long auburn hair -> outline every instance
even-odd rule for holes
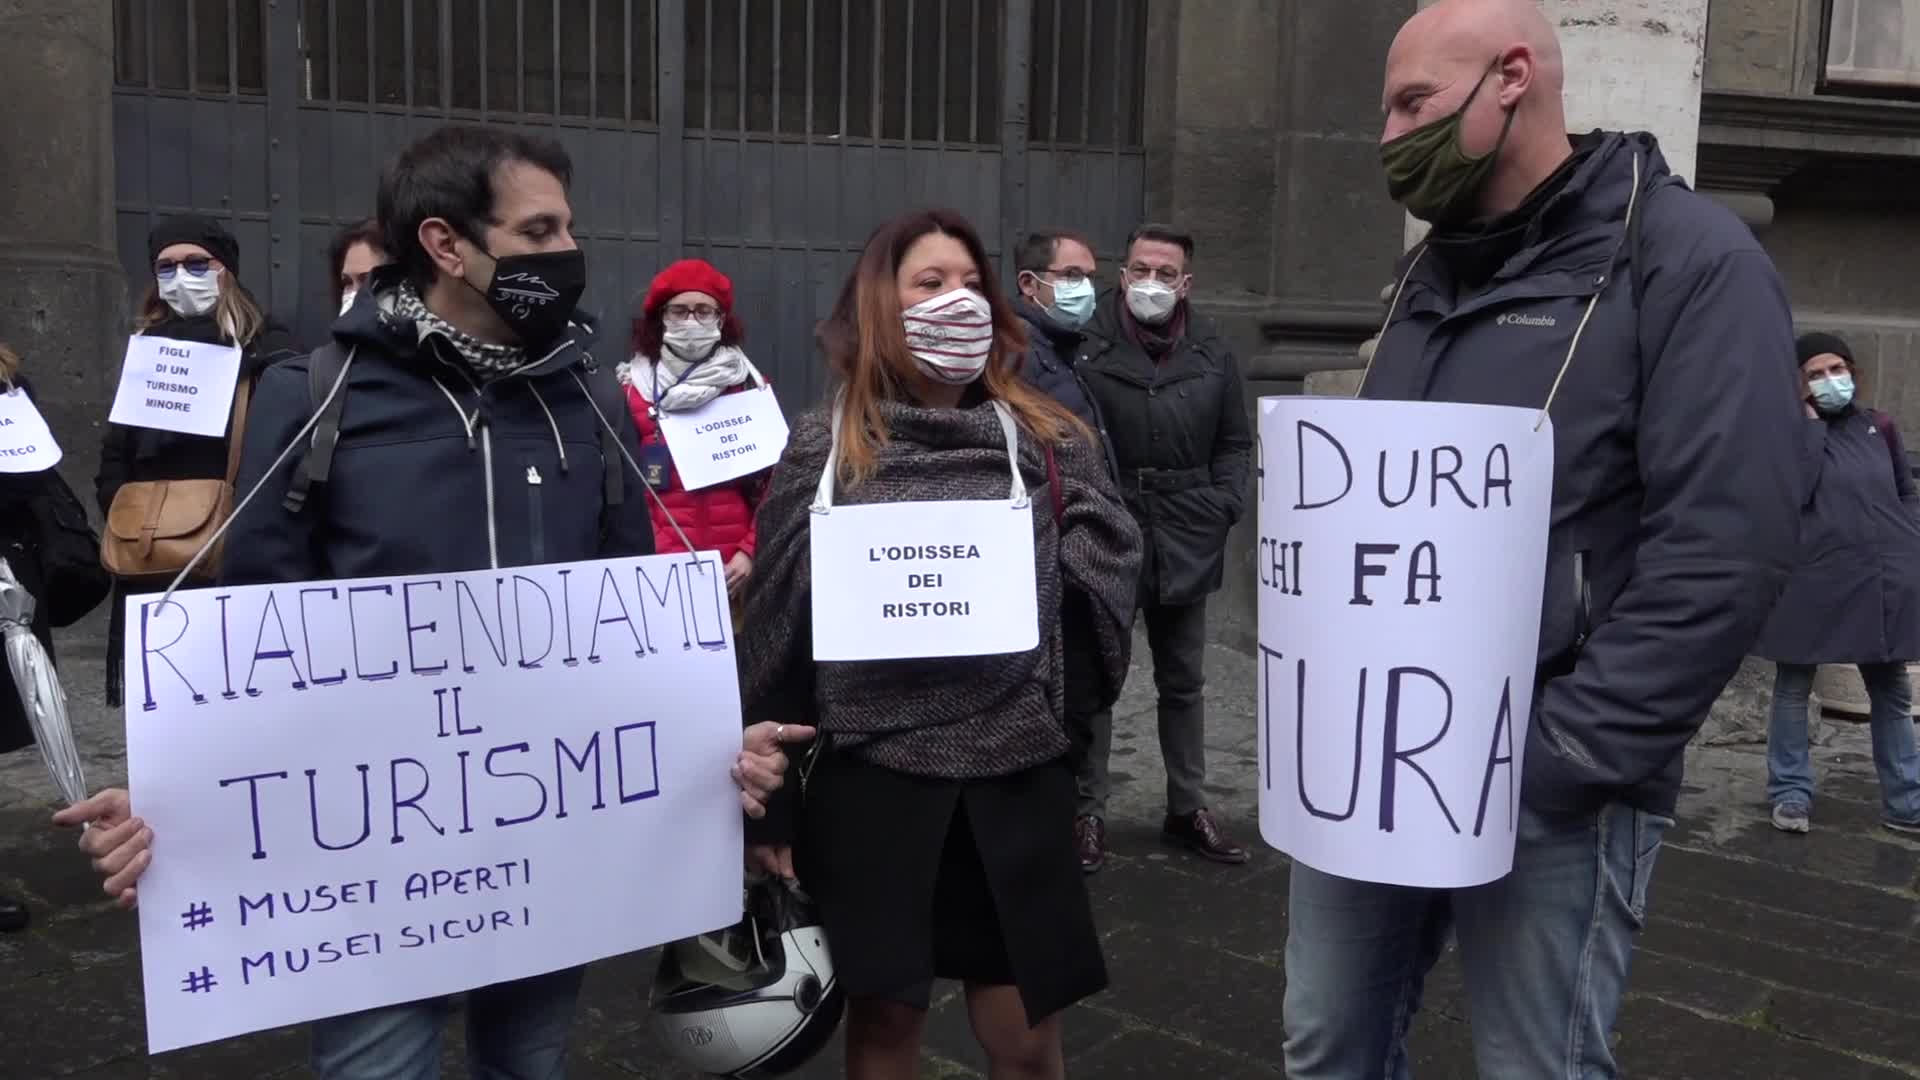
[[[871,234],[829,317],[818,326],[815,335],[831,369],[838,377],[845,410],[838,435],[839,459],[837,481],[852,488],[872,474],[878,452],[890,439],[880,408],[881,401],[913,400],[929,380],[919,370],[907,344],[896,276],[907,251],[924,236],[938,232],[960,242],[977,266],[981,292],[990,309],[995,341],[979,383],[988,397],[1007,405],[1020,428],[1036,439],[1057,443],[1092,435],[1080,420],[1050,397],[1030,387],[1018,376],[1018,361],[1028,344],[1021,323],[1000,287],[996,273],[976,230],[956,211],[932,208],[910,212],[881,225]]]
[[[20,360],[17,354],[4,343],[0,343],[0,393],[11,389],[17,376],[20,365]]]

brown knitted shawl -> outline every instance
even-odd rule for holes
[[[1129,663],[1132,612],[1143,541],[1090,444],[1077,440],[1054,449],[1061,490],[1061,523],[1057,529],[1046,461],[1038,442],[1023,432],[1019,441],[1020,463],[1032,502],[1041,645],[1025,653],[974,657],[850,662],[814,662],[811,647],[810,509],[831,446],[827,411],[819,408],[797,419],[758,516],[758,552],[739,634],[743,708],[749,721],[811,722],[829,734],[831,747],[905,773],[949,780],[1008,775],[1065,754],[1060,618],[1063,589],[1088,598],[1109,685],[1116,697]],[[1010,481],[1004,434],[992,406],[939,410],[883,403],[890,441],[880,450],[872,477],[852,489],[836,484],[835,505],[938,500],[1006,499]]]

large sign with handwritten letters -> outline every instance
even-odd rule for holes
[[[1473,405],[1287,397],[1259,402],[1258,676],[1261,833],[1268,844],[1325,873],[1360,880],[1425,887],[1464,887],[1496,880],[1511,870],[1525,736],[1530,719],[1553,480],[1553,429],[1538,410]]]
[[[194,590],[127,598],[127,742],[133,807],[155,830],[155,858],[138,889],[149,1046],[157,1052],[261,1029],[543,973],[728,925],[741,915],[741,812],[729,770],[740,748],[741,719],[724,576],[713,552],[439,575]]]

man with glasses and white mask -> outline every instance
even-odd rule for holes
[[[1056,229],[1027,234],[1015,248],[1018,291],[1014,309],[1026,325],[1029,349],[1021,359],[1021,377],[1072,411],[1096,433],[1112,475],[1119,476],[1099,411],[1076,369],[1083,332],[1096,311],[1096,259],[1090,242],[1077,234]],[[1063,664],[1065,669],[1065,721],[1078,781],[1078,806],[1075,829],[1076,847],[1084,872],[1097,871],[1104,859],[1104,792],[1095,792],[1090,756],[1098,751],[1102,779],[1111,735],[1111,706],[1121,687],[1102,685],[1099,644],[1094,635],[1093,612],[1085,596],[1069,591],[1062,603]]]
[[[1158,731],[1167,777],[1167,808],[1162,839],[1219,863],[1244,864],[1248,853],[1224,833],[1205,803],[1204,672],[1207,597],[1222,586],[1226,536],[1245,508],[1253,442],[1238,364],[1218,331],[1190,305],[1192,236],[1168,226],[1148,224],[1129,235],[1119,289],[1104,297],[1087,327],[1075,371],[1098,417],[1118,471],[1126,504],[1139,524],[1146,546],[1137,604],[1144,614],[1158,693]],[[1104,860],[1111,717],[1093,725],[1094,738],[1080,771],[1082,802],[1076,829],[1082,866],[1090,872]]]

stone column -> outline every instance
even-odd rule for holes
[[[1196,236],[1194,305],[1222,328],[1242,368],[1250,411],[1258,396],[1298,392],[1306,373],[1350,361],[1354,344],[1376,329],[1379,316],[1370,295],[1390,268],[1400,217],[1385,198],[1378,156],[1380,65],[1394,29],[1413,9],[1413,0],[1372,3],[1257,3],[1246,0],[1150,0],[1147,64],[1146,162],[1147,216],[1183,226]],[[1225,642],[1251,650],[1255,639],[1253,514],[1250,510],[1228,542],[1228,584],[1212,606],[1215,633]]]
[[[61,470],[80,492],[89,491],[97,460],[100,434],[117,374],[127,320],[124,279],[116,252],[112,100],[113,78],[113,5],[103,0],[0,0],[0,146],[5,148],[4,195],[0,201],[0,338],[20,353],[44,411],[66,454]]]

